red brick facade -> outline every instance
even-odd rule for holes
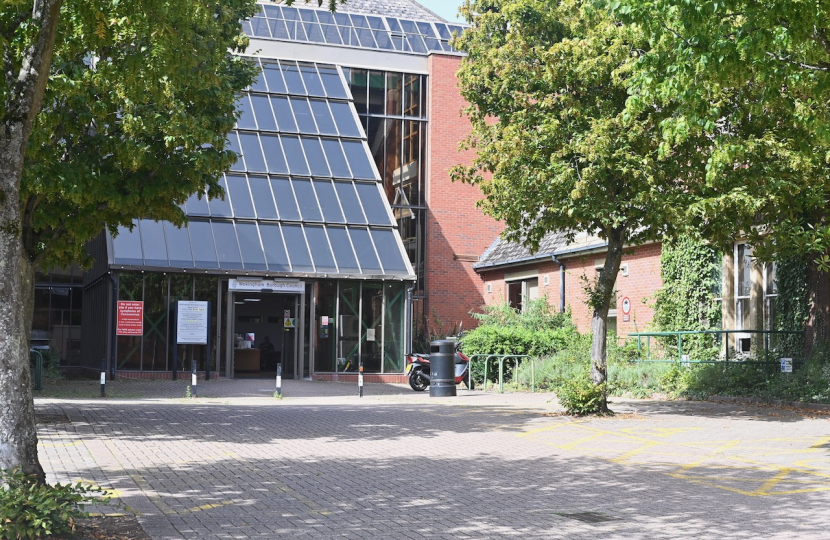
[[[645,331],[653,319],[654,294],[662,285],[660,266],[661,243],[654,243],[626,250],[621,263],[627,267],[627,276],[621,272],[616,281],[617,298],[612,307],[617,312],[617,333],[620,337],[630,332]],[[591,311],[585,303],[582,275],[593,280],[596,276],[596,267],[604,261],[605,252],[600,252],[560,259],[565,267],[565,304],[571,311],[575,322],[580,332],[590,332]],[[484,283],[483,296],[487,304],[506,301],[505,274],[536,269],[538,273],[539,296],[546,295],[551,305],[560,306],[560,267],[553,260],[503,269],[481,271]],[[626,296],[630,301],[631,311],[626,322],[622,308],[622,301]],[[491,291],[486,290],[489,284]]]
[[[471,267],[502,230],[502,226],[494,220],[483,215],[475,204],[482,197],[478,187],[452,182],[448,173],[454,165],[473,163],[474,151],[458,152],[458,145],[471,131],[470,122],[459,113],[467,104],[460,95],[455,74],[461,60],[461,56],[433,54],[429,58],[429,79],[428,96],[429,128],[427,153],[428,181],[426,194],[428,208],[426,242],[426,315],[431,320],[435,319],[447,324],[462,322],[466,329],[475,325],[468,312],[484,304],[481,279]]]

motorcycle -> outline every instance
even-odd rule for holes
[[[424,391],[430,386],[430,354],[412,353],[406,356],[406,367],[405,371],[408,375],[409,384],[414,391]],[[457,344],[455,354],[455,363],[454,380],[456,385],[464,382],[468,389],[473,390],[474,386],[472,379],[468,376],[469,370],[469,358],[459,350]]]

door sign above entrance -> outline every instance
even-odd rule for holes
[[[229,290],[234,291],[264,292],[300,294],[305,293],[305,286],[304,282],[286,282],[269,280],[229,279]]]

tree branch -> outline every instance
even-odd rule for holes
[[[801,68],[813,71],[830,72],[830,63],[821,63],[818,65],[812,65],[797,61],[791,60],[787,57],[780,56],[773,53],[767,52],[766,54],[773,59],[787,63],[791,65],[797,66]]]

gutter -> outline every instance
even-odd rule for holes
[[[551,256],[552,261],[560,266],[560,312],[564,314],[566,310],[565,291],[565,273],[566,269],[564,265],[561,261],[557,259],[555,254]]]

